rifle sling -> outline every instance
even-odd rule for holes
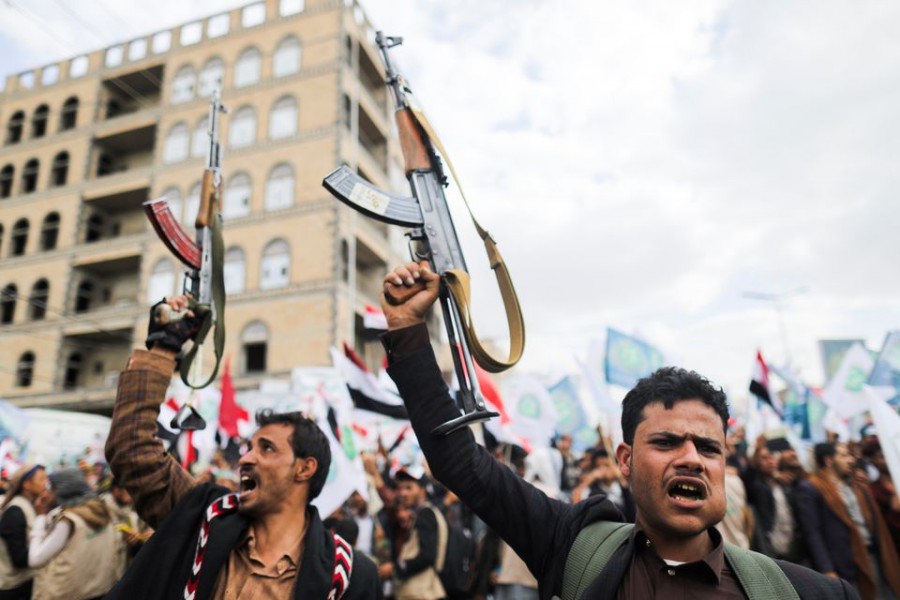
[[[201,389],[209,385],[216,378],[224,348],[225,333],[224,311],[225,307],[224,266],[224,245],[221,222],[221,215],[216,213],[209,224],[210,230],[212,266],[211,287],[214,310],[208,310],[204,316],[201,326],[194,343],[181,362],[180,373],[182,381],[189,387],[193,389]],[[216,360],[213,370],[207,379],[201,384],[193,384],[189,378],[190,370],[199,349],[203,344],[213,324],[214,314],[215,318],[213,337],[214,350]]]
[[[423,112],[414,105],[408,108],[418,124],[434,145],[444,159],[477,232],[484,243],[490,266],[494,272],[504,305],[510,337],[510,345],[508,357],[504,360],[498,359],[484,348],[476,333],[470,310],[470,279],[468,273],[461,269],[448,270],[444,274],[445,280],[458,306],[463,323],[466,340],[477,363],[487,371],[493,373],[498,373],[508,369],[516,364],[524,353],[525,335],[524,321],[518,298],[507,268],[493,238],[477,221],[466,198],[453,165],[436,132]]]

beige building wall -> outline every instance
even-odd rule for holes
[[[184,269],[157,238],[144,215],[140,203],[166,194],[187,232],[193,235],[194,199],[202,176],[208,139],[203,134],[210,101],[199,93],[205,66],[221,62],[221,93],[230,113],[221,118],[225,204],[239,209],[225,214],[224,242],[233,260],[230,265],[226,350],[238,388],[251,388],[268,378],[287,378],[295,366],[330,364],[329,347],[350,341],[372,362],[380,353],[375,342],[360,329],[365,304],[376,304],[382,273],[402,255],[401,230],[371,221],[338,203],[320,186],[324,176],[344,162],[385,188],[400,171],[399,151],[392,135],[392,111],[368,20],[353,0],[264,0],[247,6],[6,78],[0,101],[0,169],[14,169],[10,192],[0,199],[0,397],[23,406],[58,407],[110,413],[118,374],[132,348],[143,345],[148,305],[163,295],[181,290]],[[274,65],[285,40],[299,41],[300,69],[277,74]],[[296,104],[296,129],[271,131],[274,107],[289,98]],[[255,134],[242,145],[231,144],[236,117],[248,108],[255,117]],[[294,185],[288,201],[273,206],[270,179],[288,169]],[[258,81],[243,86],[238,78],[239,61],[249,53],[260,56]],[[44,104],[48,110],[44,135],[34,135],[32,122]],[[33,191],[23,177],[23,171],[33,159],[40,164]],[[176,101],[190,77],[177,77],[185,69],[193,69],[193,92]],[[23,114],[21,140],[10,140],[16,114]],[[68,153],[64,183],[55,177],[61,153]],[[249,179],[248,192],[229,194],[229,184]],[[14,230],[26,220],[29,230],[23,247]],[[63,108],[73,98],[78,100],[74,122]],[[187,149],[171,134],[187,128]],[[254,24],[247,20],[262,9],[264,21]],[[211,367],[211,346],[205,350],[205,368]]]

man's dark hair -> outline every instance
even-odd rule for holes
[[[308,501],[316,498],[323,488],[329,471],[331,460],[331,453],[328,439],[316,423],[300,412],[277,413],[271,409],[262,409],[256,413],[255,419],[259,427],[274,424],[287,425],[292,426],[293,430],[290,441],[295,458],[315,458],[318,464],[316,472],[309,480],[309,492]]]
[[[814,446],[814,456],[817,468],[821,469],[825,467],[825,460],[828,458],[833,458],[836,453],[836,445],[832,443],[819,443]]]
[[[675,367],[662,367],[646,377],[639,380],[633,389],[628,392],[623,401],[621,423],[625,443],[633,445],[636,428],[643,419],[643,411],[646,406],[661,401],[666,409],[671,409],[676,401],[698,399],[713,409],[722,420],[723,432],[727,430],[729,411],[725,392],[720,388],[716,388],[704,377],[695,372]]]

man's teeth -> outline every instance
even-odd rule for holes
[[[703,487],[691,483],[679,482],[672,487],[670,495],[681,498],[700,499],[703,497]]]

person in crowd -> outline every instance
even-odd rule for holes
[[[259,412],[256,417],[258,427],[240,461],[240,494],[229,494],[227,489],[212,483],[199,485],[163,448],[156,436],[156,419],[183,343],[197,334],[199,322],[187,297],[178,295],[165,301],[173,311],[187,311],[184,318],[159,327],[151,316],[148,350],[135,350],[121,374],[106,455],[114,476],[126,486],[142,519],[156,530],[107,599],[170,598],[190,597],[199,599],[252,598],[356,599],[377,597],[376,569],[369,559],[326,530],[311,500],[316,498],[324,485],[331,459],[328,439],[315,423],[300,413]]]
[[[147,527],[141,520],[134,509],[132,499],[126,488],[118,481],[114,479],[109,483],[109,490],[100,496],[112,516],[113,524],[118,534],[117,541],[117,579],[121,578],[131,560],[152,534],[153,530]]]
[[[876,437],[863,445],[863,454],[868,462],[877,470],[878,478],[869,485],[870,491],[881,512],[883,518],[890,532],[896,550],[900,551],[900,498],[894,485],[879,441]]]
[[[29,566],[35,569],[33,597],[37,600],[90,600],[102,598],[113,586],[121,574],[117,557],[118,552],[117,537],[111,513],[104,502],[99,499],[79,467],[61,469],[50,474],[51,488],[57,507],[48,513],[42,508],[36,516],[29,543]]]
[[[397,600],[437,600],[445,597],[445,591],[438,575],[439,533],[438,519],[444,519],[437,509],[428,501],[426,487],[428,483],[426,475],[417,469],[403,467],[394,475],[397,485],[397,496],[400,507],[411,514],[412,522],[404,542],[395,549],[396,560],[384,566],[383,576],[389,574],[394,578],[394,594]]]
[[[0,510],[0,570],[0,600],[29,600],[32,596],[34,571],[29,568],[28,552],[29,538],[37,515],[36,507],[46,512],[51,500],[49,479],[43,465],[25,464],[11,476]]]
[[[868,490],[852,478],[853,460],[845,444],[820,443],[814,449],[817,471],[797,487],[798,516],[812,563],[817,570],[833,578],[841,577],[857,586],[863,600],[900,595],[900,564],[887,528]]]
[[[635,517],[635,509],[632,494],[617,467],[614,460],[606,449],[601,447],[589,450],[593,458],[590,470],[582,476],[578,486],[573,490],[571,498],[572,502],[577,502],[592,495],[604,495],[621,511],[626,521],[633,522]]]
[[[744,596],[745,590],[725,556],[723,540],[714,527],[725,514],[724,475],[726,430],[728,411],[724,393],[696,373],[665,367],[639,382],[623,401],[622,426],[624,441],[616,450],[619,467],[632,489],[636,507],[636,526],[584,592],[584,598],[695,597]],[[436,478],[458,495],[521,556],[538,580],[541,599],[560,594],[569,551],[582,528],[598,520],[619,520],[619,511],[603,497],[595,496],[573,505],[553,500],[497,462],[479,445],[466,427],[446,435],[432,435],[433,428],[460,415],[449,395],[430,345],[424,318],[438,296],[441,278],[424,264],[410,263],[389,273],[384,280],[385,290],[403,301],[381,301],[389,327],[382,340],[388,355],[390,375],[396,383],[423,451]],[[856,596],[846,582],[834,581],[801,566],[779,560],[771,568],[782,573],[801,598],[842,598]],[[763,585],[770,588],[774,598],[774,586],[769,579]]]
[[[716,526],[725,541],[744,549],[749,549],[754,526],[752,512],[747,503],[746,490],[743,480],[740,476],[740,463],[737,458],[734,447],[729,445],[728,449],[729,455],[726,460],[724,481],[726,501],[726,509],[724,517]]]
[[[774,558],[797,561],[797,545],[795,541],[799,530],[796,524],[792,504],[791,489],[782,484],[777,467],[778,459],[773,451],[777,449],[777,444],[768,442],[760,435],[750,465],[745,473],[745,485],[748,503],[754,510],[755,534],[750,543],[754,549]]]
[[[559,487],[563,493],[570,495],[574,489],[578,484],[581,473],[578,459],[575,455],[572,448],[572,437],[568,434],[561,434],[556,441],[556,448],[561,456],[563,464],[560,477]]]

